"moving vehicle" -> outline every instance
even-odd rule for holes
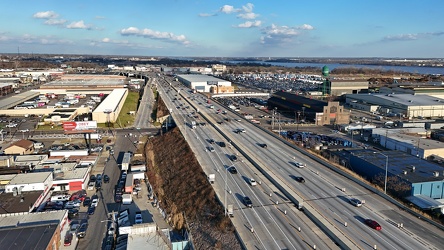
[[[215,152],[215,151],[214,147],[208,147],[209,152]]]
[[[143,220],[141,212],[136,212],[135,217],[135,224],[140,224],[144,221]]]
[[[213,184],[215,180],[215,174],[210,174],[208,175],[208,179],[211,185],[212,184]]]
[[[230,203],[227,207],[227,212],[228,216],[233,217],[234,217],[234,211],[232,203],[231,205]]]
[[[232,174],[237,174],[237,169],[233,166],[230,167],[226,170]]]
[[[244,196],[243,201],[244,203],[247,207],[252,208],[252,203],[251,199],[247,196]]]
[[[230,160],[234,162],[238,160],[237,156],[236,155],[232,155],[228,158],[230,158]]]
[[[299,168],[303,168],[307,165],[306,164],[299,162],[294,162],[294,165]]]
[[[380,230],[383,228],[374,220],[370,219],[366,219],[365,222],[365,224],[376,230]]]
[[[256,181],[252,178],[251,177],[248,181],[251,186],[256,186],[257,185]]]
[[[219,146],[222,147],[226,147],[226,146],[225,142],[219,142]]]
[[[211,144],[214,144],[215,143],[214,139],[210,139],[207,141]]]
[[[297,181],[301,183],[305,183],[305,179],[303,177],[297,176],[295,177],[294,177],[296,181]]]
[[[354,198],[352,198],[349,200],[351,204],[357,207],[361,207],[362,205],[362,201],[358,199]]]
[[[267,148],[267,144],[263,143],[260,143],[259,146],[263,148]]]

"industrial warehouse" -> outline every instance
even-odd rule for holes
[[[177,79],[186,86],[198,92],[207,92],[216,94],[223,93],[234,93],[234,89],[231,85],[231,82],[211,76],[205,75],[190,74],[188,75],[177,75]]]

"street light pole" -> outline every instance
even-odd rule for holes
[[[387,186],[388,170],[388,155],[386,155],[380,152],[373,152],[376,153],[380,154],[386,157],[385,170],[385,175],[384,188],[384,192],[386,195],[387,190]]]

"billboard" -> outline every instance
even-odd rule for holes
[[[68,122],[63,122],[63,130],[66,132],[72,132],[87,133],[91,131],[95,131],[97,128],[97,121],[72,121]]]

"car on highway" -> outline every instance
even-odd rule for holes
[[[301,183],[305,183],[305,179],[303,177],[297,176],[295,177],[294,177],[296,181],[297,181]]]
[[[375,220],[369,219],[365,219],[365,224],[372,228],[376,230],[381,230],[382,228],[379,223],[378,224]]]
[[[237,174],[237,169],[233,166],[232,166],[228,168],[227,171],[232,174]]]
[[[135,217],[135,224],[140,224],[144,221],[143,220],[141,212],[136,212]]]
[[[70,246],[72,242],[73,236],[73,234],[69,232],[67,232],[64,238],[64,246]]]
[[[252,186],[256,186],[257,185],[257,181],[256,183],[255,179],[251,178],[249,180],[248,178],[248,183]]]
[[[222,147],[226,147],[226,146],[225,142],[219,142],[219,146]]]
[[[299,168],[303,168],[307,165],[306,164],[299,162],[294,162],[294,165]]]
[[[267,144],[263,143],[260,143],[259,146],[263,148],[267,148]]]
[[[230,155],[229,157],[231,161],[236,162],[238,159],[236,155]]]
[[[245,206],[250,207],[248,208],[252,208],[252,203],[251,199],[247,196],[244,196],[243,201]]]
[[[208,147],[208,151],[211,152],[215,152],[215,151],[214,147],[210,147],[212,146]]]
[[[215,142],[215,140],[213,139],[208,139],[208,141],[210,144],[214,144]]]
[[[351,204],[357,207],[361,207],[362,205],[362,201],[356,198],[352,198],[349,200]]]
[[[26,132],[29,132],[29,129],[22,129],[18,131],[24,133]]]

